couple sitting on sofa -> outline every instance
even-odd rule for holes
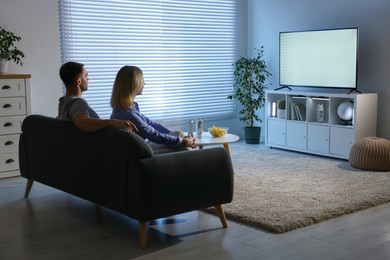
[[[192,149],[196,147],[196,141],[194,137],[190,136],[183,136],[181,131],[172,131],[160,124],[151,120],[140,112],[138,105],[134,100],[137,95],[141,95],[144,87],[144,80],[142,71],[138,67],[132,66],[124,66],[117,73],[112,91],[111,104],[113,111],[110,119],[106,120],[100,119],[97,114],[82,97],[82,93],[88,89],[88,74],[83,64],[75,62],[67,62],[60,67],[60,76],[66,88],[66,94],[59,99],[58,119],[64,121],[73,122],[81,131],[88,132],[94,132],[109,127],[124,129],[135,132],[144,139],[147,139],[153,150],[156,152],[173,149],[180,150]]]

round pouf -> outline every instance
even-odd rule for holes
[[[366,137],[356,142],[352,147],[350,151],[349,158],[349,162],[352,167],[359,169],[367,170],[384,171],[390,171],[390,141],[382,138],[376,137]]]

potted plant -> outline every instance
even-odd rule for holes
[[[12,32],[11,32],[0,26],[0,73],[4,73],[7,72],[9,62],[12,61],[16,63],[17,64],[23,65],[22,60],[23,57],[25,56],[23,52],[18,49],[15,45],[15,43],[20,41],[21,37],[17,36]]]
[[[285,107],[286,103],[284,99],[280,100],[277,103],[278,108],[277,113],[277,117],[281,119],[285,119],[286,115],[286,109]]]
[[[239,112],[239,120],[247,125],[244,127],[246,143],[251,144],[258,144],[260,136],[261,128],[254,125],[255,121],[263,122],[262,121],[258,114],[259,109],[264,106],[265,100],[265,90],[271,83],[265,84],[266,79],[272,75],[267,69],[265,61],[263,60],[264,46],[259,49],[256,49],[257,53],[256,57],[253,58],[241,57],[233,64],[234,68],[234,94],[228,96],[228,98],[237,100],[242,106],[241,110]]]

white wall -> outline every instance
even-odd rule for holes
[[[57,115],[58,99],[62,94],[62,88],[61,81],[58,75],[58,70],[60,66],[60,48],[58,28],[58,22],[57,1],[49,0],[36,0],[32,1],[26,0],[1,0],[0,7],[0,25],[6,27],[22,38],[18,44],[18,48],[23,51],[26,56],[23,60],[24,64],[22,67],[18,65],[11,63],[9,69],[9,73],[22,73],[31,74],[31,95],[32,113],[38,113],[53,116]]]
[[[378,114],[377,135],[386,139],[390,139],[390,39],[389,27],[390,23],[390,0],[374,0],[370,1],[362,0],[316,0],[248,0],[248,54],[253,55],[253,48],[265,45],[265,58],[273,75],[272,80],[273,88],[278,87],[279,74],[278,61],[279,57],[278,50],[279,31],[303,30],[348,27],[359,27],[359,37],[360,41],[359,52],[358,85],[358,90],[364,93],[373,92],[378,93]]]

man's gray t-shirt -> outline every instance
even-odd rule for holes
[[[89,117],[94,118],[99,118],[99,117],[95,111],[91,108],[90,108],[88,104],[83,98],[75,96],[64,96],[59,99],[59,101],[58,114],[57,119],[64,121],[71,122],[73,122],[75,117],[80,114],[87,114]]]

